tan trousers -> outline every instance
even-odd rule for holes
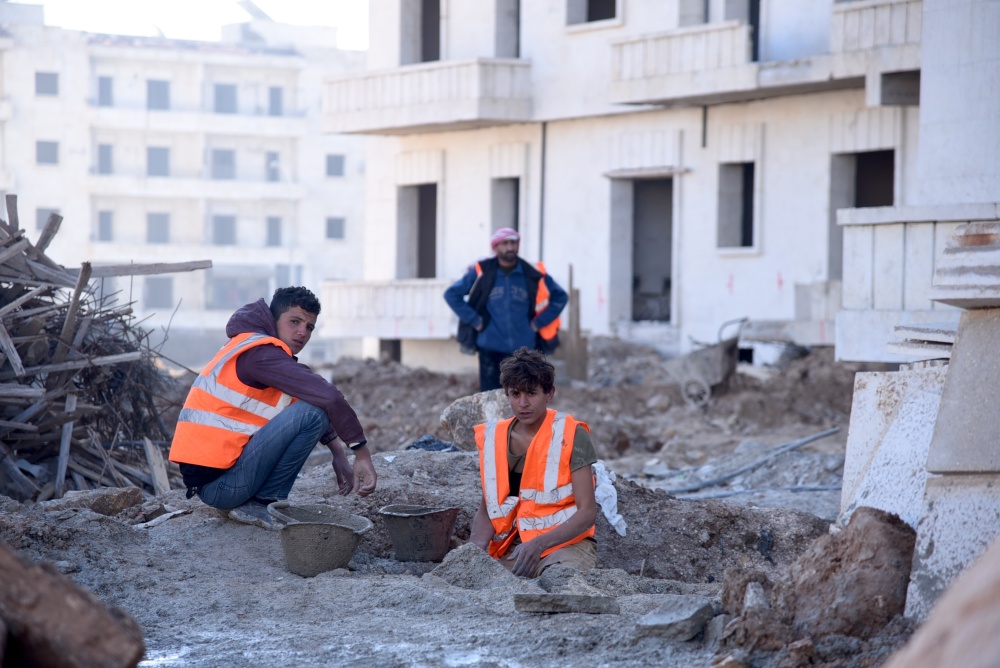
[[[536,579],[549,567],[556,564],[560,564],[581,572],[592,569],[596,566],[597,546],[596,541],[590,537],[578,542],[559,549],[542,558],[531,577]],[[513,569],[515,561],[508,558],[515,545],[498,561],[509,571]]]

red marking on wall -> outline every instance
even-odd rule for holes
[[[819,337],[821,343],[826,343],[827,340],[825,328],[825,320],[819,320]]]
[[[731,297],[734,293],[734,287],[735,281],[734,276],[731,272],[728,277],[727,286],[728,292]]]
[[[605,303],[605,300],[603,294],[603,287],[599,285],[597,287],[597,302],[599,311],[602,311]]]
[[[777,287],[779,291],[783,289],[784,283],[783,277],[781,272],[777,272]]]
[[[429,336],[433,337],[434,331],[434,327],[433,320],[428,320],[428,332]]]

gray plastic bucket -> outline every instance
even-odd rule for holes
[[[292,506],[286,501],[279,501],[268,505],[268,512],[277,519],[287,524],[279,530],[287,569],[291,572],[304,577],[311,577],[323,572],[346,567],[352,558],[363,535],[374,526],[369,519],[335,507],[321,504],[298,506]]]
[[[454,508],[399,504],[384,506],[379,511],[386,523],[397,561],[410,561],[437,562],[442,560],[449,550],[452,533],[459,508]]]

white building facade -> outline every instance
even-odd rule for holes
[[[335,29],[285,26],[262,18],[226,28],[220,43],[91,34],[45,26],[40,7],[0,4],[5,34],[0,43],[3,65],[0,191],[17,194],[20,225],[34,239],[50,212],[60,213],[65,221],[47,253],[63,265],[213,261],[211,270],[102,280],[103,293],[118,293],[118,302],[131,302],[135,313],[167,356],[194,367],[208,360],[221,343],[226,320],[237,306],[269,295],[279,286],[304,284],[318,293],[321,281],[360,279],[364,186],[364,139],[326,134],[321,127],[322,81],[332,73],[358,70],[365,54],[337,49]],[[306,353],[308,362],[324,361],[344,351],[344,343],[316,338]]]
[[[325,121],[328,132],[369,134],[364,282],[325,285],[325,299],[343,316],[328,320],[331,335],[347,336],[349,326],[376,340],[400,340],[403,361],[447,368],[460,363],[452,337],[456,323],[440,294],[476,258],[489,253],[488,236],[497,227],[512,226],[522,231],[522,257],[542,261],[565,288],[572,270],[584,330],[650,342],[665,350],[682,353],[698,342],[716,342],[722,322],[750,317],[749,335],[833,345],[842,284],[842,228],[837,222],[837,209],[902,206],[915,199],[912,163],[916,158],[922,6],[920,0],[803,1],[755,0],[532,0],[372,0],[368,71],[327,83]]]

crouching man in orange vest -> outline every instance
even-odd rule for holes
[[[318,442],[326,443],[333,453],[333,465],[341,496],[356,490],[360,497],[372,493],[376,486],[376,475],[361,423],[340,390],[297,360],[296,356],[310,340],[321,308],[318,299],[304,286],[277,289],[269,306],[262,299],[242,307],[230,317],[226,330],[229,340],[194,380],[178,419],[168,459],[179,464],[190,499],[195,493],[208,505],[228,512],[231,519],[270,528],[279,528],[265,508],[270,502],[286,499],[297,475]],[[339,436],[355,455],[353,469],[342,446],[334,441]]]
[[[500,378],[515,418],[475,426],[484,496],[473,522],[470,541],[487,551],[518,576],[538,577],[547,567],[558,563],[583,571],[596,566],[595,518],[596,514],[595,486],[591,467],[597,460],[588,425],[570,415],[547,408],[554,395],[554,369],[541,352],[524,347],[516,351],[500,364]]]

